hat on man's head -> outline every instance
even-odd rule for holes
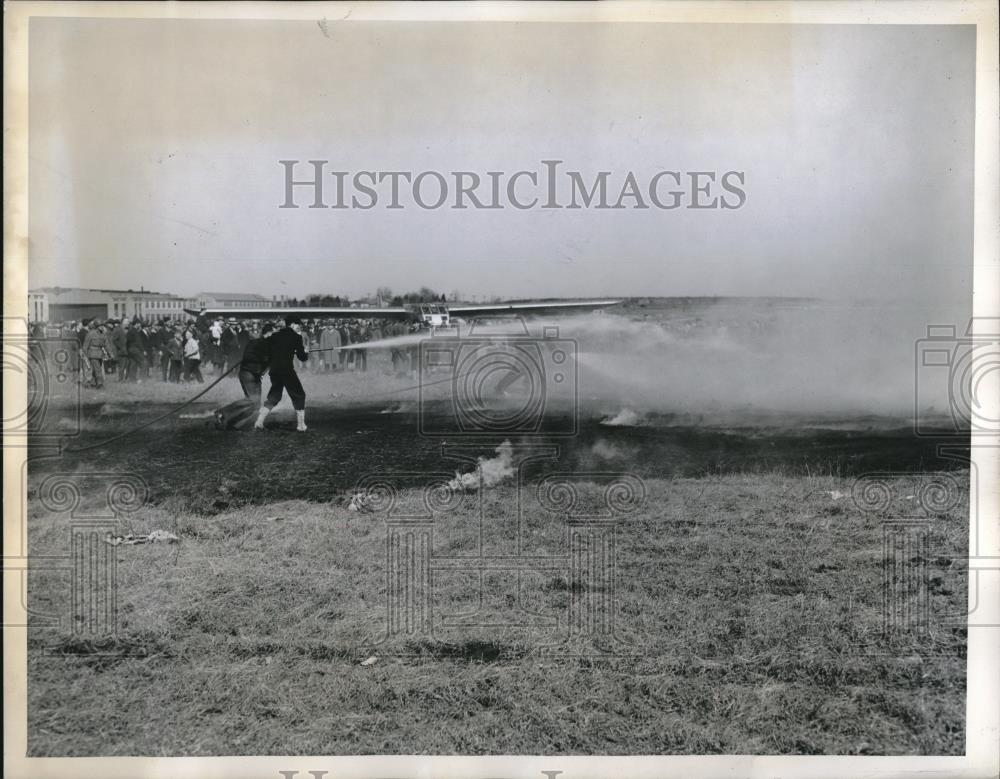
[[[289,326],[293,324],[302,324],[302,320],[300,316],[291,312],[290,314],[286,315],[284,319],[286,326]]]

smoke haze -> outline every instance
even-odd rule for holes
[[[926,336],[928,325],[953,324],[963,334],[966,320],[960,307],[932,310],[903,306],[802,302],[734,301],[684,311],[647,313],[645,319],[614,314],[588,315],[528,323],[533,336],[558,327],[558,337],[574,343],[578,368],[577,382],[580,410],[589,415],[601,414],[603,424],[611,426],[642,426],[648,413],[712,415],[721,421],[731,415],[780,414],[848,418],[860,416],[913,417],[916,381],[922,381],[921,411],[946,412],[948,405],[948,386],[934,377],[921,377],[915,366],[917,341]],[[523,332],[521,324],[473,328],[471,337]],[[493,399],[501,403],[510,398],[496,391]]]

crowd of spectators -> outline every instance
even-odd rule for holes
[[[33,341],[44,344],[44,339],[58,339],[69,342],[72,354],[69,361],[72,369],[78,371],[80,384],[101,389],[107,380],[137,384],[147,381],[203,383],[205,375],[218,375],[232,371],[240,361],[249,342],[258,337],[265,320],[238,321],[200,317],[184,321],[162,320],[154,322],[135,318],[72,321],[63,323],[35,323],[32,331]],[[414,328],[404,323],[381,323],[374,319],[342,319],[338,320],[309,320],[303,323],[302,334],[306,349],[312,353],[305,370],[316,373],[368,369],[368,349],[340,350],[344,346],[359,344],[408,333]],[[392,365],[396,372],[409,372],[413,366],[413,349],[392,349]]]

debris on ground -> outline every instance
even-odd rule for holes
[[[359,664],[365,666],[370,666],[375,664],[378,660],[377,656],[371,656],[366,659]]]
[[[363,513],[369,513],[374,510],[371,498],[366,492],[359,492],[352,495],[350,502],[348,506],[348,510]]]
[[[180,540],[178,536],[167,531],[158,529],[151,532],[147,537],[150,542],[163,542],[174,543]]]
[[[837,490],[825,491],[833,500],[840,500],[846,497],[848,497],[848,493]]]
[[[109,534],[105,539],[105,542],[112,546],[141,544],[162,542],[173,543],[179,542],[179,537],[172,533],[162,530],[155,530],[146,535],[135,535],[131,533],[124,536],[114,536]]]

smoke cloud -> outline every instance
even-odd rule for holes
[[[812,301],[737,300],[694,307],[651,308],[636,315],[595,314],[527,323],[532,335],[557,327],[559,341],[569,340],[575,350],[577,394],[580,413],[601,416],[604,425],[642,426],[649,414],[704,415],[722,421],[729,415],[735,420],[756,414],[853,418],[859,416],[912,417],[916,403],[922,411],[946,412],[950,389],[940,375],[923,375],[917,364],[917,342],[926,336],[928,324],[955,324],[960,336],[967,325],[960,311],[910,305],[839,303]],[[471,335],[520,333],[525,325],[510,323],[490,328],[476,327]],[[511,402],[509,390],[497,402]],[[919,401],[914,401],[918,382],[920,386]],[[552,366],[543,358],[550,375]]]
[[[513,454],[511,442],[507,440],[497,447],[495,451],[497,456],[493,458],[480,457],[476,468],[473,472],[459,473],[447,484],[452,491],[473,491],[493,487],[514,474]]]

